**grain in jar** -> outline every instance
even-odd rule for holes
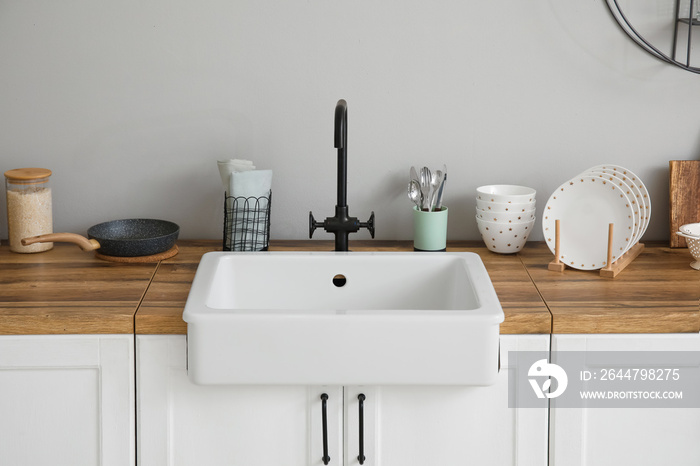
[[[28,237],[51,233],[53,232],[52,211],[52,194],[49,179],[52,173],[49,169],[35,168],[23,168],[5,171],[6,185],[8,225],[8,234],[10,250],[19,253],[32,253],[45,251],[53,248],[53,243],[37,243],[25,246],[21,245],[21,240]]]

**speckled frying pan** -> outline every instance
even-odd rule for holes
[[[87,232],[89,238],[73,233],[54,233],[21,239],[22,244],[27,245],[42,242],[71,242],[76,244],[86,251],[99,250],[100,255],[120,257],[129,257],[148,256],[161,253],[171,249],[174,245],[179,233],[179,225],[169,221],[152,219],[123,219],[103,223],[90,227]]]

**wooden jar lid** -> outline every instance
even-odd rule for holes
[[[4,174],[5,177],[11,180],[22,181],[27,181],[36,180],[36,182],[44,182],[49,181],[46,179],[52,175],[51,170],[42,168],[22,168],[20,169],[7,170]]]

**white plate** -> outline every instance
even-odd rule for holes
[[[642,215],[644,208],[640,190],[627,178],[621,175],[619,176],[609,170],[596,169],[587,171],[581,174],[586,175],[595,176],[602,180],[617,184],[617,186],[625,192],[632,206],[635,216],[635,223],[632,244],[638,242],[642,232]]]
[[[640,220],[637,221],[640,225],[640,231],[636,241],[642,240],[640,239],[646,231],[650,221],[651,213],[651,199],[648,191],[642,180],[631,171],[618,165],[608,164],[591,167],[589,170],[602,170],[614,174],[630,185],[634,191],[640,210]]]
[[[554,191],[544,208],[542,225],[546,243],[554,254],[555,248],[555,220],[560,219],[560,260],[572,268],[583,270],[597,270],[607,265],[608,225],[613,222],[614,228],[612,250],[613,261],[623,254],[632,244],[635,223],[634,212],[629,199],[620,187],[595,176],[581,175],[566,182]]]

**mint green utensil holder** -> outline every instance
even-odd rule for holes
[[[446,251],[446,241],[448,218],[448,207],[442,207],[440,211],[430,212],[419,210],[417,206],[413,208],[414,226],[414,251]]]

